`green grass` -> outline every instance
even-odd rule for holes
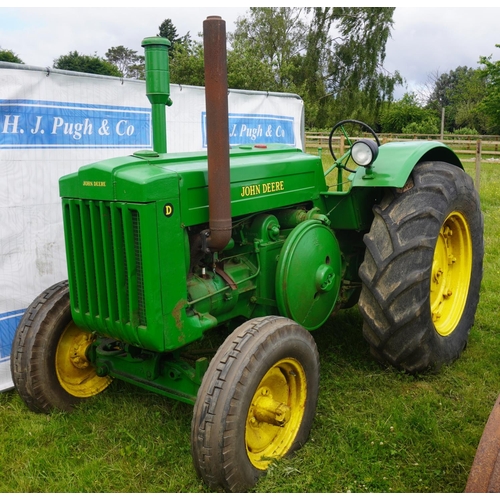
[[[498,165],[485,165],[482,170],[481,197],[485,221],[486,250],[481,298],[468,346],[459,360],[436,375],[412,377],[380,366],[371,359],[368,347],[362,337],[362,320],[357,308],[341,312],[314,334],[320,352],[321,378],[318,408],[309,441],[293,457],[272,465],[267,475],[256,485],[255,492],[463,492],[481,434],[500,390],[500,336],[497,328],[500,323],[500,183]],[[70,414],[56,412],[47,416],[30,412],[15,391],[0,394],[0,492],[209,492],[195,474],[190,455],[190,427],[192,407],[152,394],[116,380],[103,394],[91,399]],[[471,166],[466,169],[473,175]]]

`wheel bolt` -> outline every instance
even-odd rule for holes
[[[436,273],[435,272],[434,279],[436,283],[439,283],[439,280],[443,273],[443,271],[440,267]]]
[[[438,312],[434,313],[432,313],[432,321],[436,322],[437,321],[441,318],[441,314]]]

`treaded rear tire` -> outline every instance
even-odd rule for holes
[[[483,237],[483,218],[480,208],[479,196],[470,177],[462,169],[443,162],[423,162],[416,166],[404,188],[388,192],[380,204],[374,207],[374,219],[370,231],[364,238],[366,249],[365,258],[359,270],[362,286],[359,307],[364,319],[363,334],[370,345],[372,355],[379,361],[411,373],[421,372],[429,370],[436,371],[444,364],[449,364],[459,357],[466,345],[478,303],[482,273],[484,248]],[[430,297],[434,255],[437,240],[444,222],[453,213],[458,213],[466,222],[470,231],[472,258],[472,266],[466,302],[456,327],[448,334],[442,335],[436,330],[432,314]]]

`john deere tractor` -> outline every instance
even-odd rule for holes
[[[334,126],[329,137],[333,163],[325,174],[338,179],[328,186],[320,157],[286,145],[258,144],[229,147],[225,21],[215,16],[204,20],[207,152],[177,154],[166,153],[165,106],[169,103],[168,39],[145,38],[146,91],[152,105],[153,149],[91,164],[59,180],[69,279],[49,287],[29,306],[16,332],[10,361],[17,391],[33,411],[70,410],[84,399],[101,392],[116,378],[194,406],[191,440],[194,468],[210,488],[236,492],[250,489],[273,461],[288,455],[306,443],[313,421],[318,396],[319,355],[311,332],[321,327],[336,310],[358,304],[364,321],[363,333],[376,359],[410,373],[435,370],[459,357],[467,342],[479,298],[483,256],[483,222],[478,194],[456,155],[440,142],[395,142],[382,145],[370,126],[349,119]],[[211,358],[191,349],[223,324],[234,328]],[[355,124],[365,136],[353,140],[348,131]],[[346,143],[345,151],[338,153],[336,143]]]

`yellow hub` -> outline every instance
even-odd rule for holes
[[[305,372],[301,364],[297,360],[290,358],[285,358],[271,367],[261,381],[254,395],[248,412],[246,424],[245,439],[247,454],[253,466],[261,470],[267,469],[270,464],[271,460],[283,457],[290,449],[300,428],[304,415],[307,392],[307,384]]]
[[[430,288],[430,302],[432,319],[436,330],[441,336],[446,336],[452,333],[458,324],[463,314],[465,308],[471,276],[472,262],[472,241],[469,226],[463,215],[455,211],[448,215],[442,226],[436,244],[433,261]]]
[[[67,392],[73,396],[81,398],[90,397],[99,393],[105,389],[113,380],[109,377],[98,377],[94,368],[89,362],[86,356],[86,351],[89,346],[94,340],[94,336],[81,330],[72,321],[65,329],[59,340],[56,352],[55,361],[55,365],[57,376],[61,385]]]

